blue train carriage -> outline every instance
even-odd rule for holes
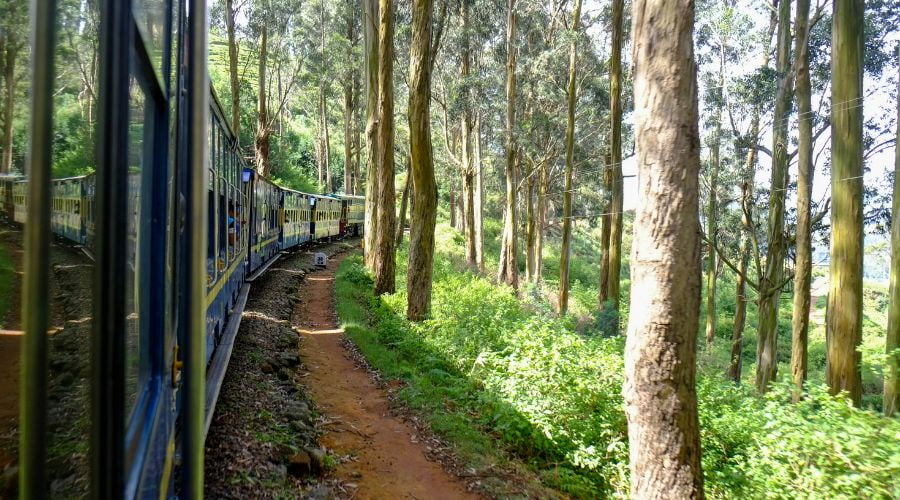
[[[207,289],[207,345],[206,354],[208,363],[221,341],[231,311],[238,299],[247,271],[247,251],[249,236],[249,228],[246,222],[249,210],[248,196],[243,186],[243,162],[235,147],[232,134],[226,124],[217,100],[212,96],[208,135],[209,159],[207,192],[208,198]]]
[[[96,231],[95,227],[95,204],[96,178],[96,174],[90,174],[83,177],[82,182],[82,193],[81,214],[84,239],[82,243],[87,249],[92,249],[94,245]]]
[[[360,236],[363,232],[365,208],[365,199],[363,196],[349,195],[340,195],[336,196],[341,200],[341,215],[339,231],[341,235],[350,236]]]
[[[340,224],[341,202],[338,198],[326,195],[314,195],[314,224],[311,225],[312,238],[321,240],[340,234]]]
[[[83,245],[85,239],[82,216],[83,190],[83,177],[70,177],[72,178],[54,179],[51,184],[51,196],[52,200],[51,211],[51,232]]]
[[[13,207],[13,221],[25,225],[27,212],[27,199],[28,185],[26,180],[20,180],[13,183],[12,187]]]
[[[280,188],[282,197],[281,223],[283,228],[280,247],[284,250],[301,245],[309,241],[311,237],[310,226],[312,211],[310,200],[311,195],[285,188]]]
[[[281,227],[279,214],[281,210],[281,189],[269,180],[250,169],[244,169],[245,188],[249,194],[251,203],[250,218],[251,235],[249,241],[250,263],[248,272],[253,276],[259,271],[263,270],[280,252]]]

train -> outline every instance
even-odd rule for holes
[[[50,148],[52,121],[33,119],[28,177],[0,176],[0,216],[26,226],[25,250],[30,272],[24,273],[23,324],[21,415],[20,451],[19,482],[22,497],[45,497],[52,480],[45,465],[51,453],[45,437],[54,423],[48,422],[47,386],[54,383],[47,368],[48,346],[41,334],[47,327],[50,235],[60,237],[84,250],[94,260],[93,311],[90,369],[86,371],[90,387],[89,484],[92,498],[194,498],[203,495],[202,445],[210,424],[251,284],[283,253],[319,241],[364,234],[364,198],[358,195],[305,193],[279,186],[249,166],[209,81],[206,62],[206,0],[172,0],[155,7],[151,17],[146,6],[124,8],[114,1],[100,2],[100,51],[96,170],[92,174],[51,180]],[[38,36],[32,38],[32,117],[46,117],[46,104],[52,102],[53,71],[46,41],[52,40],[54,0],[31,12]]]

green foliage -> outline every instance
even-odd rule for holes
[[[405,320],[405,289],[376,300],[371,293],[371,280],[357,257],[343,262],[337,277],[337,307],[348,333],[369,360],[385,377],[402,379],[406,386],[399,392],[406,402],[426,415],[434,429],[456,444],[465,460],[478,464],[479,457],[498,447],[531,463],[546,483],[575,497],[628,496],[627,435],[621,395],[624,338],[574,334],[570,320],[560,320],[516,299],[509,289],[462,270],[458,263],[458,244],[447,238],[436,258],[431,319],[415,325]],[[813,383],[802,404],[791,405],[787,387],[778,387],[765,399],[757,397],[749,387],[732,385],[717,370],[699,375],[698,390],[706,490],[712,498],[758,497],[789,498],[806,495],[821,498],[849,497],[890,498],[900,494],[900,421],[886,419],[873,412],[855,409]],[[398,284],[405,284],[405,253],[398,254]]]

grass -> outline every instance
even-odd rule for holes
[[[375,299],[371,292],[371,280],[357,257],[344,261],[336,279],[337,308],[347,333],[374,367],[386,378],[402,380],[400,395],[405,403],[423,415],[433,430],[451,442],[462,459],[476,470],[486,470],[512,456],[527,463],[544,484],[576,497],[628,496],[627,437],[621,394],[623,345],[621,337],[609,338],[575,331],[573,317],[557,319],[540,296],[520,302],[509,289],[464,271],[460,235],[442,223],[438,229],[431,319],[416,325],[405,321],[405,248],[398,255],[397,293]],[[843,399],[830,397],[822,386],[811,382],[808,396],[800,405],[787,404],[789,389],[781,383],[766,398],[757,397],[748,385],[735,386],[723,378],[721,352],[728,342],[717,341],[710,352],[703,352],[698,391],[706,488],[712,498],[754,497],[793,498],[798,496],[891,498],[900,495],[900,421],[882,418],[876,412],[853,409]],[[717,335],[731,335],[727,317],[732,304],[725,295],[731,286],[724,278],[720,300],[721,319]],[[744,354],[752,359],[755,308],[751,308]],[[789,305],[778,320],[789,322]],[[780,338],[782,350],[790,345]]]

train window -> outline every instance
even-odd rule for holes
[[[209,170],[208,207],[207,211],[208,215],[208,237],[207,260],[208,286],[212,286],[216,278],[216,267],[214,264],[216,253],[216,236],[215,231],[216,227],[215,206],[216,208],[215,195],[213,188],[216,179],[214,171]]]
[[[127,196],[128,207],[126,225],[127,224],[125,293],[126,357],[125,361],[126,391],[126,406],[125,419],[130,418],[135,406],[141,379],[145,374],[141,370],[140,361],[141,357],[140,264],[141,227],[140,198],[141,183],[144,166],[144,146],[145,126],[148,100],[140,83],[132,77],[130,93]]]
[[[133,14],[138,31],[158,77],[162,77],[163,69],[163,55],[166,49],[165,43],[167,42],[166,29],[168,10],[168,0],[135,0],[133,4]]]
[[[218,205],[217,209],[218,221],[218,260],[217,264],[220,272],[224,271],[226,259],[227,245],[227,218],[225,188],[225,180],[221,175],[218,180]]]

